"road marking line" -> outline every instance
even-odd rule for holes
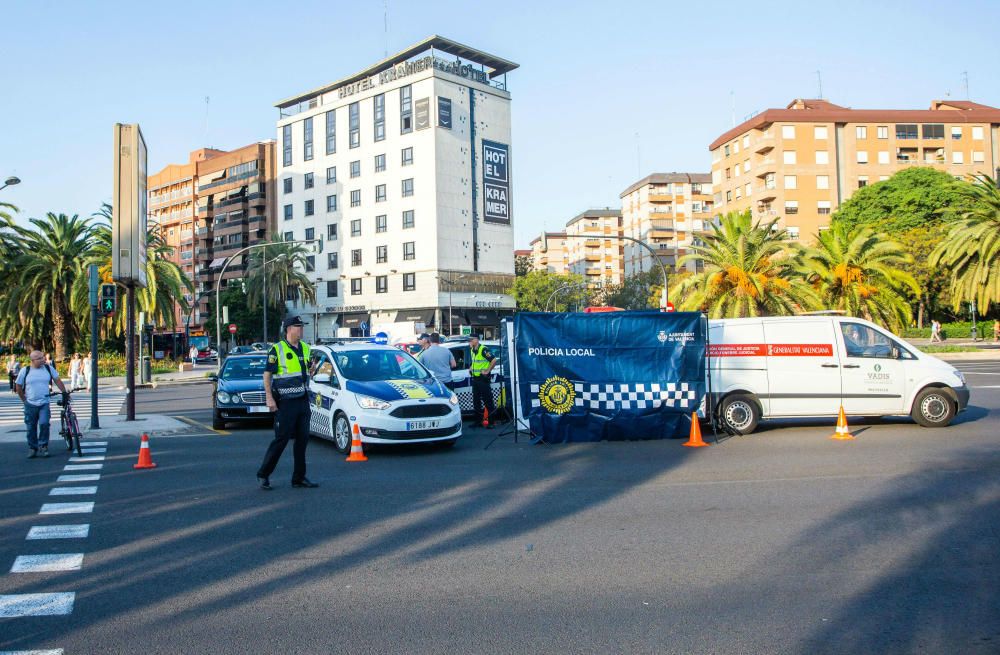
[[[58,476],[57,481],[58,483],[77,482],[82,482],[99,481],[101,476],[100,474],[69,474]]]
[[[81,447],[96,446],[107,446],[109,442],[105,441],[85,441],[81,442]]]
[[[85,538],[89,536],[89,532],[90,524],[79,524],[71,525],[36,526],[31,527],[26,538],[30,540],[53,539]]]
[[[996,389],[1000,388],[1000,385],[984,385],[982,386],[975,386],[969,387],[972,389]]]
[[[107,454],[107,447],[96,448],[92,448],[88,449],[89,448],[80,447],[84,455],[99,454]]]
[[[966,370],[962,372],[966,375],[1000,375],[1000,372],[992,372],[980,371]]]
[[[70,457],[68,461],[71,463],[83,463],[102,462],[107,458],[103,455],[94,455],[96,456],[74,457]]]
[[[0,595],[0,618],[12,618],[30,616],[68,615],[72,612],[75,598],[75,592],[63,592],[59,593],[47,593]]]
[[[64,471],[96,470],[100,470],[103,468],[103,464],[86,464],[76,465],[71,464],[64,466]]]
[[[64,649],[60,648],[58,649],[34,650],[4,651],[0,651],[0,655],[64,655]]]
[[[95,502],[77,502],[75,503],[45,503],[41,508],[38,514],[63,514],[86,513],[92,513],[94,508]]]
[[[215,434],[224,435],[231,435],[231,432],[224,430],[217,430],[207,425],[185,416],[178,416],[173,417],[190,425],[208,430]],[[187,436],[186,434],[181,436]]]
[[[80,570],[82,566],[84,553],[68,553],[66,554],[23,555],[16,558],[10,572],[16,573],[58,572]]]
[[[97,493],[97,486],[80,486],[78,487],[57,487],[52,489],[49,493],[50,496],[83,495],[93,495]]]

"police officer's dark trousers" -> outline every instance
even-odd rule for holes
[[[491,379],[489,375],[472,375],[471,380],[473,396],[473,404],[474,420],[476,424],[480,424],[483,416],[483,408],[485,404],[487,410],[490,424],[492,424],[495,407],[492,395],[491,383]]]
[[[305,478],[306,470],[305,453],[309,438],[310,407],[306,396],[300,398],[280,400],[275,418],[275,437],[268,448],[258,473],[259,477],[270,477],[274,470],[289,440],[294,440],[293,449],[294,460],[292,482],[298,482]]]

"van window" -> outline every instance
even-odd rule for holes
[[[467,369],[470,364],[466,363],[471,361],[471,350],[468,344],[460,347],[452,348],[450,350],[456,361],[456,370]]]
[[[914,359],[913,355],[899,343],[867,325],[845,322],[841,326],[847,357],[854,357],[889,359]]]

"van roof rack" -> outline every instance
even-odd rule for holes
[[[846,315],[846,312],[843,310],[818,310],[816,311],[801,312],[797,315],[806,316],[815,316],[838,315]]]

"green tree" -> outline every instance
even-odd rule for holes
[[[947,278],[940,269],[930,265],[931,255],[944,238],[944,233],[940,225],[914,228],[894,234],[894,238],[911,257],[911,261],[899,265],[900,269],[910,274],[918,284],[919,292],[915,297],[911,297],[911,304],[916,306],[916,323],[919,328],[923,327],[927,317],[931,315],[940,315],[944,308],[950,308],[950,295]]]
[[[247,299],[252,310],[262,306],[264,275],[268,275],[266,280],[269,312],[271,307],[284,308],[288,292],[296,299],[308,304],[316,301],[316,289],[306,273],[307,261],[310,251],[304,244],[286,243],[279,237],[274,237],[267,247],[254,249],[249,254],[249,274],[246,281]],[[265,271],[264,261],[268,262]]]
[[[245,283],[235,282],[229,284],[220,294],[221,305],[228,308],[229,323],[237,325],[236,341],[241,342],[259,341],[263,339],[263,312],[258,299],[258,308],[252,308],[250,296],[245,290]],[[268,307],[268,339],[273,342],[280,337],[280,327],[285,311],[284,302],[279,305]],[[215,318],[215,295],[211,293],[208,297],[208,318],[205,322],[205,332],[212,337],[212,343],[216,343]],[[227,324],[221,326],[224,339],[228,338]]]
[[[850,230],[860,225],[869,226],[879,233],[896,234],[904,231],[940,224],[949,213],[960,215],[969,209],[968,182],[959,180],[942,171],[924,167],[915,167],[902,170],[886,180],[858,189],[832,216],[831,225],[840,224]]]
[[[659,309],[661,302],[662,274],[658,266],[650,270],[638,273],[624,279],[622,283],[605,285],[597,294],[596,301],[598,305],[617,307],[628,310],[636,310]],[[676,286],[687,272],[675,273],[669,278]]]
[[[1000,193],[995,180],[984,174],[975,175],[973,184],[968,185],[964,193],[968,208],[948,221],[946,235],[931,255],[930,264],[933,268],[944,267],[946,271],[953,309],[958,311],[963,301],[975,301],[980,313],[986,313],[991,303],[1000,301]]]
[[[704,270],[678,281],[669,292],[679,310],[706,312],[712,318],[788,315],[818,306],[817,294],[797,273],[794,252],[787,243],[787,231],[777,228],[774,221],[767,224],[753,223],[750,211],[727,213],[710,232],[699,236],[704,245],[695,245],[678,261],[678,265],[699,260],[704,261]]]
[[[912,314],[906,295],[906,290],[916,295],[920,292],[917,282],[900,266],[912,260],[900,244],[866,226],[850,229],[841,223],[820,233],[816,246],[803,249],[799,257],[802,273],[818,294],[823,308],[841,310],[851,316],[858,316],[886,326],[898,332],[909,326]]]
[[[572,274],[559,275],[545,271],[532,271],[516,278],[513,285],[508,291],[514,298],[519,309],[523,311],[545,311],[547,300],[549,311],[568,311],[572,308],[590,304],[591,295],[583,276]]]

